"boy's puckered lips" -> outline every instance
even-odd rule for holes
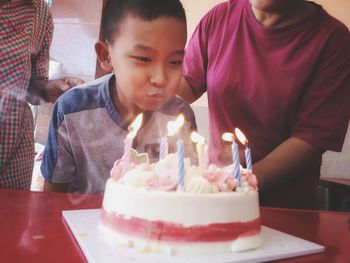
[[[146,93],[146,97],[153,100],[160,101],[165,99],[166,98],[166,94],[164,92],[160,91],[148,91],[150,92]]]

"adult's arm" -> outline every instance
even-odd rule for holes
[[[313,160],[320,157],[323,154],[324,150],[318,148],[298,138],[292,137],[282,143],[263,159],[253,165],[253,169],[258,179],[261,190],[267,190],[281,183],[285,182],[295,176]]]
[[[185,77],[182,77],[180,84],[180,88],[178,90],[177,94],[189,103],[192,103],[201,97],[204,92],[198,89],[194,89],[189,83],[186,79]]]

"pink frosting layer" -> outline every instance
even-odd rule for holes
[[[134,236],[161,241],[182,242],[215,242],[235,240],[239,237],[246,236],[251,236],[258,235],[261,230],[261,222],[260,217],[248,222],[217,223],[206,225],[198,225],[187,227],[182,226],[184,225],[160,221],[153,221],[132,217],[127,217],[114,213],[107,212],[103,209],[101,209],[101,223],[115,231],[132,236]]]

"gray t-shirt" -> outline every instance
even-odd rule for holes
[[[110,175],[110,171],[115,161],[123,156],[124,150],[124,140],[128,132],[122,128],[122,118],[114,106],[110,97],[109,84],[114,75],[108,75],[70,90],[60,97],[55,105],[50,123],[48,138],[45,148],[43,161],[41,167],[42,174],[47,181],[54,183],[72,183],[74,192],[93,194],[103,194],[106,181]],[[180,113],[184,114],[186,121],[179,135],[185,142],[185,155],[195,160],[194,147],[190,140],[190,134],[192,130],[196,130],[195,116],[190,106],[179,97],[175,97],[158,111],[152,112],[148,121],[139,131],[134,140],[133,146],[139,153],[148,152],[151,162],[158,160],[160,138],[166,134],[168,121],[175,120]],[[168,138],[170,152],[176,152],[176,135]]]

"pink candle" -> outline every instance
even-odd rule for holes
[[[124,141],[125,145],[123,159],[123,173],[122,171],[123,176],[124,176],[128,169],[129,164],[130,160],[130,153],[132,148],[133,140],[134,139],[130,138],[127,136]]]
[[[125,145],[123,159],[123,176],[124,176],[128,169],[129,164],[130,160],[130,154],[133,143],[133,139],[136,135],[138,131],[141,126],[143,117],[143,113],[139,114],[133,122],[128,128],[129,132],[126,137],[124,143],[125,141]]]

